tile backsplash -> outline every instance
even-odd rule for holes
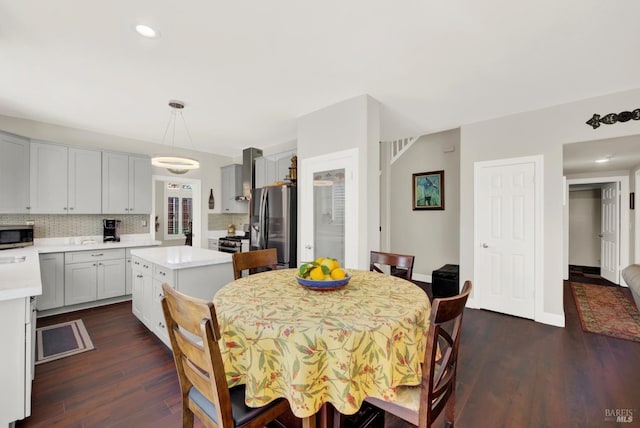
[[[88,236],[103,235],[103,229],[102,220],[105,218],[113,218],[121,220],[120,234],[135,234],[150,233],[149,222],[149,215],[67,215],[63,214],[59,215],[33,214],[0,214],[0,225],[13,224],[25,224],[25,222],[30,220],[34,221],[34,238],[70,237],[79,236]],[[146,222],[146,226],[142,226],[143,222]]]
[[[239,232],[243,224],[247,224],[249,222],[249,218],[248,214],[217,214],[208,214],[208,230],[226,230],[229,224],[234,224]]]

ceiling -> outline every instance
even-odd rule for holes
[[[383,140],[435,132],[483,120],[639,87],[640,1],[622,0],[613,5],[597,0],[544,0],[520,2],[506,0],[464,1],[409,0],[400,2],[376,0],[322,1],[278,0],[267,2],[192,0],[185,2],[158,0],[114,0],[106,2],[74,0],[0,0],[0,114],[151,142],[173,144],[163,137],[169,118],[169,99],[185,101],[184,117],[193,140],[175,138],[178,146],[235,157],[247,146],[266,148],[296,139],[297,117],[358,95],[369,94],[380,102]],[[137,22],[151,25],[162,33],[159,39],[144,39],[132,29]]]
[[[569,144],[563,145],[563,174],[568,175],[584,173],[592,173],[600,171],[628,171],[636,167],[640,166],[640,135],[632,136]],[[596,163],[595,160],[608,158],[608,162],[600,163]]]

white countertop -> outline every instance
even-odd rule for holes
[[[149,234],[121,235],[121,242],[108,242],[104,243],[101,236],[94,236],[67,238],[56,238],[36,239],[34,243],[35,247],[39,253],[48,253],[89,250],[101,250],[115,248],[128,248],[154,246],[160,245],[162,241],[152,240]]]
[[[160,241],[152,241],[149,234],[132,234],[130,235],[121,235],[121,242],[103,243],[102,236],[94,236],[67,238],[55,238],[35,239],[34,246],[0,251],[0,261],[4,258],[25,257],[25,261],[13,263],[0,263],[0,301],[41,295],[42,287],[38,253],[49,253],[117,248],[147,247],[160,245]]]
[[[131,254],[158,265],[174,270],[215,264],[232,263],[232,255],[229,253],[222,252],[188,246],[172,246],[170,247],[160,247],[140,249],[132,249]]]
[[[24,261],[13,263],[0,263],[0,301],[42,295],[42,285],[41,281],[38,251],[33,246],[23,248],[6,250],[0,251],[0,259],[7,258],[20,258],[25,257]]]

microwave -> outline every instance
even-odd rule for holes
[[[0,249],[6,249],[22,247],[33,245],[34,236],[33,233],[33,225],[0,225]]]

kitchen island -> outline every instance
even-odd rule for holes
[[[232,254],[188,246],[174,246],[131,250],[132,258],[132,311],[145,325],[170,348],[170,343],[160,302],[163,296],[162,284],[166,283],[177,290],[190,296],[208,300],[212,300],[216,292],[225,285],[233,280]]]

